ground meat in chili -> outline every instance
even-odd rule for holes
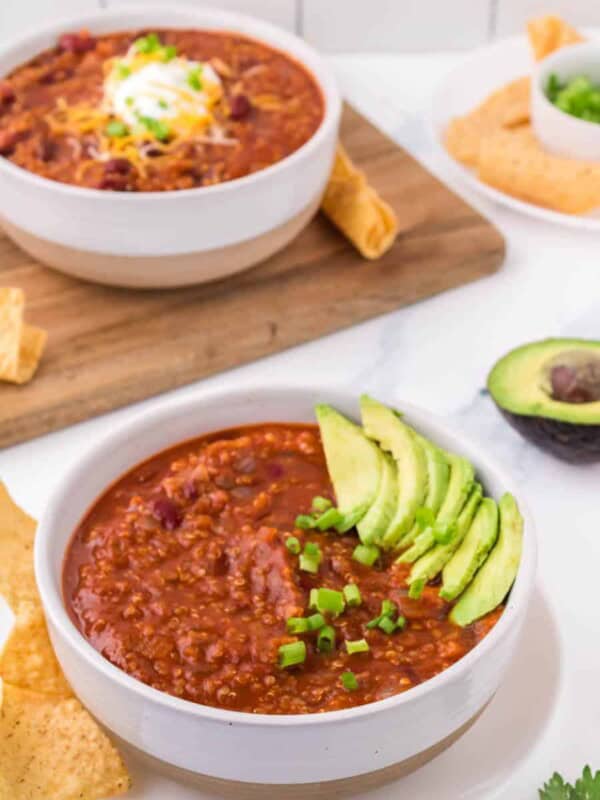
[[[437,587],[427,586],[419,601],[407,598],[407,565],[395,564],[393,554],[371,569],[352,559],[357,534],[305,532],[294,527],[295,516],[309,509],[314,496],[334,499],[317,428],[311,425],[269,424],[227,431],[179,445],[143,463],[121,478],[98,500],[77,529],[67,551],[64,570],[64,597],[69,613],[80,631],[105,658],[141,681],[167,693],[202,704],[255,713],[290,714],[331,711],[376,701],[403,692],[446,669],[473,648],[495,624],[502,609],[463,630],[447,620],[449,605],[439,598]],[[306,615],[310,588],[323,586],[340,590],[348,583],[357,583],[364,602],[332,621],[337,633],[336,649],[330,655],[316,652],[316,634],[303,635],[308,653],[305,664],[285,671],[278,667],[278,647],[297,639],[286,632],[287,617]],[[291,533],[302,542],[318,542],[324,556],[317,575],[299,570],[297,557],[284,544]],[[392,599],[408,621],[405,630],[388,635],[377,629],[365,630],[366,622],[379,615],[382,599]],[[368,653],[348,655],[343,642],[365,637],[371,647]],[[339,678],[346,669],[357,675],[359,689],[347,692]]]

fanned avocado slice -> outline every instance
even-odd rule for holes
[[[446,454],[450,467],[450,476],[446,495],[437,515],[435,525],[440,529],[452,526],[456,521],[473,487],[475,476],[473,467],[467,459],[453,454]],[[399,557],[398,562],[403,563],[414,563],[433,547],[436,543],[433,528],[426,528],[416,538],[412,546]],[[400,546],[404,543],[401,539]]]
[[[422,445],[426,459],[428,478],[428,488],[423,506],[433,512],[434,516],[438,513],[448,489],[450,469],[446,456],[440,449],[431,442],[420,435],[416,434],[418,440]],[[398,547],[408,547],[415,540],[423,529],[415,522],[410,530],[398,543]]]
[[[408,582],[411,586],[417,582],[426,583],[434,578],[451,558],[465,537],[471,525],[482,498],[482,488],[480,484],[476,484],[458,518],[456,525],[452,531],[448,542],[443,544],[437,544],[417,561],[412,568]]]
[[[387,529],[396,511],[398,491],[398,481],[397,468],[394,460],[388,454],[383,454],[383,462],[382,475],[378,494],[374,502],[363,518],[357,523],[357,531],[362,542],[366,544],[372,544],[379,541]]]
[[[378,442],[384,450],[391,453],[396,463],[398,479],[398,494],[396,511],[385,533],[379,543],[386,548],[393,548],[398,541],[413,525],[417,508],[423,503],[427,489],[427,465],[424,451],[414,432],[399,417],[397,413],[370,397],[363,395],[360,400],[361,414],[364,429],[367,435]]]
[[[523,520],[514,497],[507,493],[499,501],[500,527],[497,541],[487,558],[450,613],[450,620],[461,627],[466,626],[497,608],[504,600],[514,582],[518,569],[522,550]]]
[[[439,596],[448,601],[452,601],[464,591],[496,542],[498,535],[498,508],[496,502],[490,498],[484,498],[477,511],[475,518],[464,539],[443,570],[443,584]]]
[[[329,474],[336,496],[338,508],[344,517],[344,523],[337,528],[342,532],[347,531],[358,523],[366,514],[377,498],[382,477],[384,457],[380,449],[363,433],[362,429],[347,419],[329,405],[319,404],[315,408]]]

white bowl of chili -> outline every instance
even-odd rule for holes
[[[339,129],[341,101],[332,70],[308,44],[277,27],[246,16],[203,7],[147,6],[126,6],[59,21],[0,48],[0,219],[10,237],[38,260],[81,278],[110,285],[151,288],[180,286],[222,278],[267,258],[294,238],[316,212],[332,166]]]
[[[486,492],[497,498],[506,491],[517,495],[525,523],[522,555],[516,580],[499,618],[484,638],[451,666],[412,688],[377,701],[344,708],[343,695],[324,692],[321,713],[249,713],[217,706],[219,697],[204,705],[161,691],[138,680],[103,657],[74,622],[70,597],[74,584],[68,577],[68,555],[74,533],[93,506],[92,526],[84,538],[96,552],[108,553],[94,536],[110,516],[115,490],[124,499],[128,490],[118,477],[138,466],[129,476],[143,495],[145,484],[165,475],[164,466],[151,457],[182,442],[174,457],[180,472],[188,469],[189,439],[235,427],[228,448],[249,446],[240,427],[272,423],[312,423],[316,402],[327,401],[349,417],[357,418],[358,400],[348,391],[288,387],[203,393],[194,399],[167,403],[96,442],[61,481],[42,516],[35,543],[36,575],[55,652],[78,697],[105,726],[136,748],[165,763],[197,775],[257,784],[299,784],[347,779],[374,772],[401,774],[419,766],[450,745],[473,723],[493,697],[516,650],[534,583],[536,548],[533,522],[514,482],[475,445],[428,412],[403,406],[408,423],[446,450],[462,454],[471,461]],[[283,480],[296,450],[310,463],[309,491],[322,488],[315,468],[319,458],[313,432],[302,430],[300,440],[284,439],[279,451],[277,474]],[[239,647],[229,629],[232,610],[222,607],[222,625],[212,640],[214,662],[226,669],[229,651],[236,676],[248,667],[234,655]],[[269,528],[259,527],[260,541],[252,569],[269,564],[265,586],[284,591],[273,584],[284,549],[269,545]],[[218,549],[219,533],[205,545],[214,549],[201,560],[214,592],[223,567]],[[113,553],[116,558],[135,561],[142,555],[134,543]],[[164,507],[159,514],[165,529],[177,536],[177,519]],[[224,463],[219,437],[212,437],[215,463]],[[143,593],[154,567],[146,564],[138,588]],[[342,697],[337,710],[327,711],[327,697]],[[270,648],[267,641],[256,653],[256,665],[267,661],[260,656]],[[111,637],[101,625],[97,630],[109,650]],[[284,429],[276,426],[272,437],[262,442],[276,442]],[[113,564],[106,590],[111,593],[115,586]],[[106,499],[105,505],[95,505],[98,497],[110,487]],[[240,470],[243,475],[254,468],[242,459]],[[265,696],[277,683],[277,677],[264,685]],[[333,537],[332,547],[343,548],[342,537]],[[281,635],[277,620],[271,622],[274,636]],[[213,468],[195,459],[195,470]],[[296,696],[307,689],[300,681]],[[163,608],[170,620],[176,613]],[[188,498],[199,497],[186,489]]]

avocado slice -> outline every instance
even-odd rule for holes
[[[501,499],[499,503],[500,527],[497,541],[487,558],[450,613],[450,620],[463,628],[489,613],[502,603],[509,591],[515,579],[518,570],[522,548],[523,520],[514,497],[507,493]]]
[[[450,475],[447,492],[436,518],[436,527],[450,527],[455,523],[472,489],[475,477],[474,468],[466,458],[447,453],[446,456],[450,466]],[[401,563],[413,563],[426,553],[436,544],[433,528],[426,528],[416,538],[412,545],[396,560]]]
[[[416,434],[418,440],[422,445],[426,459],[428,478],[428,487],[426,496],[423,506],[436,515],[440,508],[448,489],[450,469],[448,462],[443,452],[431,442],[418,434]],[[408,547],[421,532],[421,527],[415,522],[409,532],[403,536],[398,543],[398,547]]]
[[[437,544],[414,563],[408,581],[411,586],[416,582],[426,583],[434,578],[448,562],[465,537],[471,525],[480,503],[483,492],[480,484],[476,484],[472,490],[470,495],[458,518],[454,529],[448,542],[444,544]]]
[[[378,493],[374,502],[363,518],[359,521],[356,527],[361,541],[365,544],[374,544],[380,541],[388,527],[395,513],[397,507],[398,485],[397,467],[394,460],[387,454],[383,454],[382,476]]]
[[[417,508],[423,503],[427,489],[427,466],[424,450],[412,429],[403,422],[397,413],[367,395],[363,395],[360,400],[360,404],[363,427],[367,436],[377,441],[384,450],[390,452],[396,462],[398,482],[397,504],[395,513],[380,542],[384,548],[393,548],[398,541],[413,525]]]
[[[498,508],[496,502],[490,498],[484,498],[479,507],[474,520],[461,544],[443,569],[443,584],[439,596],[448,601],[452,601],[461,594],[471,581],[477,570],[485,560],[489,552],[496,542],[498,535]]]
[[[336,496],[338,508],[344,516],[344,523],[338,527],[339,532],[344,532],[355,526],[367,513],[377,498],[384,468],[384,457],[381,451],[363,432],[361,428],[347,419],[329,405],[320,404],[315,407],[316,418],[318,422],[328,470]]]
[[[585,463],[600,461],[600,340],[564,339],[543,340],[527,344],[512,350],[497,362],[489,374],[487,384],[489,392],[500,411],[514,428],[536,445],[562,459],[574,463]]]

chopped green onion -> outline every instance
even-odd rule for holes
[[[332,652],[335,646],[335,639],[336,637],[334,628],[330,625],[326,625],[320,629],[317,638],[317,648],[320,652],[327,653]]]
[[[410,585],[408,594],[409,598],[414,599],[419,599],[421,596],[426,583],[425,579],[418,579],[413,581]]]
[[[357,690],[359,686],[358,681],[354,673],[350,671],[345,671],[341,676],[341,681],[344,688],[349,691],[353,691]]]
[[[169,45],[162,48],[161,56],[163,61],[166,62],[170,61],[177,56],[177,47],[173,45]]]
[[[300,664],[304,662],[306,658],[306,645],[304,641],[297,641],[292,643],[281,645],[278,650],[279,660],[279,666],[282,668],[286,668]]]
[[[319,612],[324,613],[329,613],[336,616],[342,613],[345,608],[345,602],[342,592],[325,588],[318,588],[316,596],[316,607]]]
[[[196,91],[201,91],[203,87],[202,81],[200,77],[201,71],[201,67],[196,67],[188,73],[187,78],[187,82],[190,87]]]
[[[340,511],[334,508],[330,508],[324,512],[321,516],[318,517],[315,524],[317,529],[323,531],[334,528],[342,522],[344,518]]]
[[[298,515],[295,521],[295,527],[302,530],[310,530],[315,528],[315,524],[316,522],[315,518],[309,515]]]
[[[385,633],[389,635],[394,632],[396,628],[396,623],[389,617],[385,616],[380,619],[378,623],[378,627]]]
[[[301,546],[300,542],[298,538],[294,536],[288,536],[285,541],[285,545],[289,552],[295,555],[299,554],[301,550]]]
[[[308,619],[301,617],[291,617],[286,620],[287,631],[291,634],[295,635],[305,633],[309,631],[309,624]]]
[[[392,601],[388,599],[383,599],[381,607],[381,615],[389,617],[394,616],[397,612],[397,608],[396,604]]]
[[[123,80],[131,75],[131,68],[127,65],[123,63],[119,63],[116,68],[117,70],[117,77],[121,80]]]
[[[406,622],[407,624],[406,618],[403,616],[399,616],[396,621],[395,625],[397,630],[403,630],[406,626]]]
[[[160,41],[156,33],[151,33],[146,36],[139,38],[134,42],[134,46],[137,52],[147,54],[155,52],[161,47]]]
[[[343,589],[343,594],[346,602],[349,607],[357,607],[361,605],[362,599],[359,588],[356,584],[347,584]]]
[[[299,565],[301,570],[317,574],[322,558],[322,554],[319,545],[313,542],[308,542],[305,546],[303,552],[300,557]]]
[[[309,631],[315,631],[320,629],[325,626],[325,619],[321,613],[315,613],[306,619]]]
[[[349,654],[353,654],[364,653],[369,651],[369,645],[365,638],[352,641],[347,640],[345,643],[347,652]]]
[[[171,132],[169,126],[163,121],[147,116],[138,115],[139,122],[152,134],[160,141],[164,141],[169,138]]]
[[[456,523],[450,523],[452,524],[439,525],[435,525],[433,529],[434,538],[436,543],[444,545],[449,543],[455,533],[456,527]]]
[[[352,557],[353,559],[366,566],[372,566],[379,557],[380,551],[378,547],[374,545],[366,545],[360,544],[354,549]]]
[[[158,102],[159,107],[163,109],[168,109],[168,104],[165,100],[161,99]]]
[[[105,131],[108,136],[118,138],[126,136],[129,132],[127,126],[122,122],[118,120],[111,120],[107,125]]]
[[[318,595],[318,588],[314,588],[310,590],[309,599],[309,609],[317,611]]]
[[[333,504],[330,500],[324,497],[320,496],[315,496],[312,501],[312,511],[321,513],[324,512],[331,508]]]
[[[125,99],[125,104],[129,107],[131,107],[134,103],[134,98],[130,96]]]
[[[421,507],[416,510],[415,517],[417,524],[421,530],[428,528],[433,526],[435,522],[435,516],[432,510],[425,507]]]

